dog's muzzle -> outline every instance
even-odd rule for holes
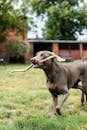
[[[34,66],[32,67],[37,68],[39,68],[44,64],[38,61],[40,60],[37,60],[34,56],[32,59],[31,57],[31,62],[32,62]]]

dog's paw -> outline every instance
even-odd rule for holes
[[[60,112],[60,108],[61,107],[57,106],[56,109],[57,114],[62,115],[61,110]]]

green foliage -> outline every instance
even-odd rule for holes
[[[24,59],[27,49],[28,46],[27,45],[25,42],[21,41],[13,40],[15,41],[10,41],[6,42],[6,46],[7,54],[9,58],[11,61],[9,62],[21,62],[22,58],[24,61]]]
[[[63,2],[67,2],[72,6],[80,5],[79,4],[79,2],[83,2],[83,0],[43,0],[45,1],[37,0],[27,0],[30,1],[31,4],[33,8],[33,11],[37,13],[37,15],[48,13],[47,10],[52,6],[59,7]]]
[[[79,2],[83,1],[81,0],[53,0],[55,1],[50,0],[46,0],[42,1],[38,0],[32,0],[31,4],[33,9],[33,11],[37,13],[37,16],[41,15],[41,16],[45,17],[44,16],[48,18],[46,22],[45,27],[43,30],[43,35],[45,39],[58,39],[63,40],[63,39],[67,40],[68,39],[73,40],[77,39],[77,33],[80,34],[82,34],[83,29],[87,29],[87,16],[86,18],[87,10],[87,5],[78,6],[80,5]]]
[[[19,0],[17,1],[11,0],[13,1],[7,0],[0,0],[0,38],[2,42],[2,38],[4,40],[6,36],[6,30],[13,29],[13,30],[15,29],[19,32],[24,34],[25,33],[29,30],[27,29],[30,29],[28,23],[28,17],[26,17],[26,16],[28,12],[27,8],[24,6],[23,5],[18,8],[16,7],[15,9],[15,4],[17,5],[19,2]],[[29,19],[30,21],[32,20],[30,19]]]

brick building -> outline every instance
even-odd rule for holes
[[[27,39],[27,34],[22,34],[18,32],[17,33],[15,29],[14,31],[12,30],[7,30],[6,32],[7,36],[6,34],[6,40],[22,40],[26,41]],[[5,47],[4,42],[0,42],[0,52],[4,52],[5,51]]]
[[[5,33],[4,31],[5,37],[1,38],[0,41],[0,59],[2,56],[6,56],[6,50],[5,43],[8,39],[8,41],[13,40],[18,40],[27,42],[27,38],[28,40],[27,36],[27,32],[23,34],[23,33],[18,32],[17,29],[6,29]],[[27,28],[28,24],[27,26],[27,17],[25,16],[20,16],[21,20],[23,20],[23,22],[24,22],[26,26],[25,25],[25,30]],[[26,58],[28,57],[26,53],[25,59]],[[26,30],[26,31],[27,31],[28,30]]]
[[[15,30],[7,30],[6,33],[6,40],[18,40],[25,41],[26,43],[27,39],[27,33],[23,34],[20,33]],[[8,61],[8,59],[6,53],[5,41],[1,42],[0,43],[0,59],[3,58],[7,63]],[[26,61],[27,59],[28,55],[27,57],[28,53],[27,55],[26,53],[25,57]]]
[[[47,50],[55,52],[57,55],[64,56],[68,56],[74,58],[72,59],[76,59],[87,58],[87,41],[78,41],[66,40],[68,41],[60,40],[42,40],[36,39],[38,40],[28,40],[30,46],[30,50],[29,53],[28,58],[30,58],[36,54],[36,52],[43,50]]]

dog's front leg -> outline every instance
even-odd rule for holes
[[[57,96],[52,95],[53,99],[53,114],[56,115],[57,115],[56,107],[57,105]]]
[[[61,115],[61,111],[60,110],[67,98],[68,98],[69,94],[68,92],[63,94],[63,98],[59,106],[56,106],[56,110],[59,115]]]

